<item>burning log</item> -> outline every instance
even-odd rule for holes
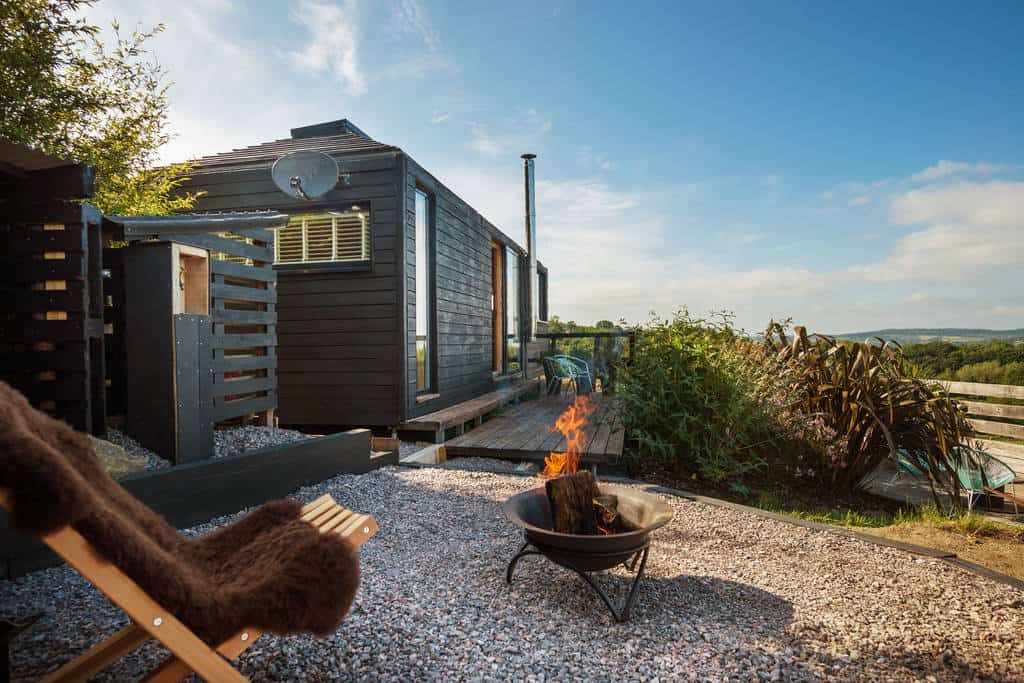
[[[630,530],[618,512],[618,497],[602,494],[592,473],[588,471],[577,471],[589,438],[585,429],[589,417],[596,409],[596,405],[588,396],[577,396],[576,400],[556,421],[554,428],[565,436],[566,451],[553,451],[546,459],[546,466],[540,476],[546,479],[545,490],[551,511],[552,529],[559,533],[582,535],[607,535]]]
[[[553,530],[559,533],[590,535],[599,535],[598,521],[595,514],[593,501],[601,495],[593,475],[585,470],[573,474],[556,477],[545,481],[545,489],[550,505]]]
[[[595,514],[599,528],[606,533],[615,526],[619,518],[618,509],[618,497],[614,495],[598,495],[592,501]]]

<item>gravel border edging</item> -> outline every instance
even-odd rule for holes
[[[869,534],[810,520],[805,520],[691,492],[624,477],[606,476],[604,480],[615,483],[645,486],[651,491],[713,506],[741,511],[792,525],[839,535],[880,546],[892,548],[942,561],[951,565],[1024,592],[1024,581],[960,558],[955,554]],[[472,470],[476,472],[526,477],[535,477],[537,473],[507,472],[481,468]],[[425,468],[448,469],[440,465],[410,462],[399,462],[397,466],[415,469]]]

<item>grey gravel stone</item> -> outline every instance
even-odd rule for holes
[[[450,458],[440,465],[441,467],[471,471],[479,471],[507,473],[518,471],[520,463],[515,461],[484,457],[469,456],[467,457],[458,457]]]
[[[262,426],[241,426],[219,429],[214,432],[214,457],[223,457],[240,454],[247,451],[294,442],[308,438],[305,434],[299,431]]]
[[[537,484],[532,478],[441,468],[391,468],[360,476],[340,476],[294,494],[306,502],[326,492],[351,509],[373,513],[382,531],[362,548],[362,585],[352,612],[332,636],[264,636],[240,658],[241,672],[255,681],[357,680],[698,681],[1024,680],[1024,594],[943,562],[738,511],[667,497],[676,519],[656,533],[648,568],[629,623],[616,625],[596,596],[576,576],[537,557],[522,560],[511,589],[504,582],[505,565],[521,543],[517,530],[503,517],[499,506],[508,496]],[[0,618],[46,610],[44,620],[12,643],[14,680],[31,681],[125,623],[123,616],[73,571],[62,567],[0,584]],[[134,680],[165,655],[160,648],[150,644],[98,678],[103,681]],[[603,586],[621,596],[630,576],[617,570],[596,576]],[[199,535],[231,520],[225,517],[187,531]]]

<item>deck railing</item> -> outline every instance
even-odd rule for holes
[[[593,349],[572,349],[568,351],[569,355],[581,356],[585,360],[591,362],[595,370],[602,380],[602,386],[608,391],[614,391],[618,366],[630,364],[636,340],[636,332],[616,330],[604,332],[540,332],[536,335],[537,339],[536,345],[531,344],[529,362],[539,367],[545,350],[551,354],[559,353],[558,342],[568,340],[582,340],[593,339]],[[611,349],[605,350],[600,349],[600,341],[608,339],[625,339],[625,348],[620,351]]]
[[[594,339],[594,346],[592,356],[598,354],[599,339],[626,338],[626,347],[624,355],[626,362],[631,357],[636,340],[636,333],[632,331],[610,331],[608,332],[554,332],[539,333],[535,336],[539,339],[546,339],[549,343],[549,350],[553,353],[557,351],[557,344],[559,340],[578,339]]]

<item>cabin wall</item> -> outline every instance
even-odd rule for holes
[[[369,266],[354,270],[339,269],[342,264],[309,264],[299,270],[277,266],[278,416],[282,425],[366,426],[393,425],[400,421],[404,387],[403,346],[398,284],[402,279],[402,263],[400,192],[404,181],[399,155],[388,153],[345,163],[352,176],[350,186],[340,185],[316,202],[298,202],[279,190],[271,180],[269,164],[238,171],[194,172],[182,190],[206,192],[196,202],[194,211],[275,209],[289,214],[369,203],[371,214],[371,254]]]
[[[404,190],[406,347],[405,362],[407,419],[445,408],[493,390],[495,383],[492,373],[491,242],[511,243],[474,209],[407,156]],[[416,282],[415,193],[417,186],[432,196],[435,244],[434,267],[436,297],[435,301],[436,387],[439,396],[423,402],[417,400],[416,375]]]

